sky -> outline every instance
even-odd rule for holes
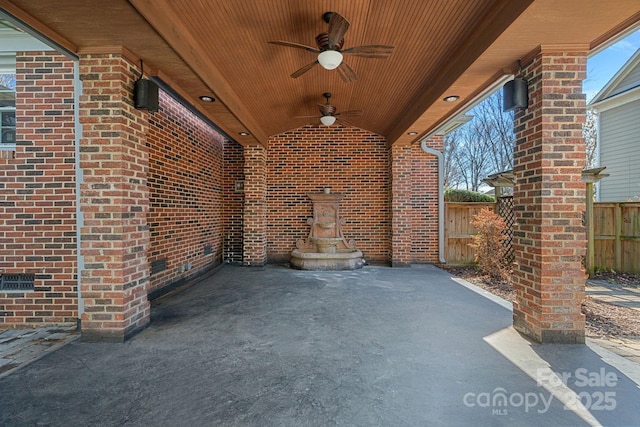
[[[640,46],[640,29],[626,37],[615,43],[598,53],[589,57],[587,61],[587,77],[583,82],[583,90],[587,97],[587,102],[591,100],[617,72],[636,51]]]

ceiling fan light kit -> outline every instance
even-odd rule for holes
[[[335,106],[329,103],[329,98],[331,97],[331,93],[327,92],[323,94],[326,100],[325,104],[318,104],[320,111],[321,115],[317,116],[296,116],[296,118],[315,118],[320,119],[321,124],[326,126],[330,126],[334,124],[336,120],[340,120],[346,123],[352,125],[343,117],[348,116],[360,116],[363,114],[362,110],[356,110],[344,111],[336,113],[337,110]]]
[[[336,118],[335,116],[327,115],[326,116],[322,116],[320,119],[321,123],[326,126],[330,126],[334,124],[336,120]]]
[[[341,64],[343,59],[343,55],[339,52],[335,50],[328,50],[321,52],[318,56],[318,61],[322,67],[328,70],[332,70],[337,68]]]

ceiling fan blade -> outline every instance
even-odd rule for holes
[[[295,119],[306,118],[319,118],[322,116],[314,115],[305,115],[303,116],[294,116]]]
[[[350,25],[349,21],[341,15],[336,12],[332,12],[331,18],[329,23],[328,34],[328,49],[334,49],[335,44],[340,42],[343,38]]]
[[[316,65],[318,64],[318,60],[315,60],[315,61],[304,66],[293,73],[291,75],[292,78],[297,78],[299,77],[308,71]]]
[[[315,53],[320,53],[320,50],[317,49],[312,47],[301,44],[285,41],[276,40],[274,41],[268,41],[268,43],[273,44],[279,45],[296,48],[306,50]]]
[[[348,54],[362,57],[384,59],[391,55],[391,54],[395,46],[381,45],[369,45],[365,46],[357,46],[340,51],[344,54]]]
[[[344,82],[349,83],[353,82],[357,80],[357,76],[354,70],[344,61],[338,66],[337,70],[339,75]]]
[[[361,110],[352,110],[348,111],[344,111],[339,113],[334,114],[337,116],[341,116],[339,115],[346,116],[361,116],[363,115],[363,111]]]

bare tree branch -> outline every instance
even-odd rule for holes
[[[596,155],[598,142],[597,139],[597,128],[599,117],[596,111],[592,110],[588,110],[586,114],[586,120],[582,130],[586,145],[586,167],[588,168],[597,166],[597,160]]]
[[[0,89],[14,89],[15,87],[16,79],[16,75],[14,74],[0,74]]]
[[[502,92],[496,92],[477,106],[470,112],[474,117],[470,122],[445,136],[445,185],[449,188],[464,187],[469,190],[478,191],[483,179],[489,174],[513,168],[513,154],[515,143],[515,137],[513,125],[513,113],[504,113],[502,103]]]

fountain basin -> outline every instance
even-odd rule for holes
[[[290,263],[291,267],[302,270],[352,270],[362,268],[364,263],[362,251],[349,249],[345,250],[341,249],[336,249],[334,253],[322,253],[299,249],[292,250]]]
[[[334,227],[335,226],[335,222],[316,222],[315,224],[319,227],[325,229],[330,229]]]
[[[332,253],[330,254],[336,253],[337,247],[344,239],[340,237],[310,237],[309,240],[317,249],[317,253]]]

